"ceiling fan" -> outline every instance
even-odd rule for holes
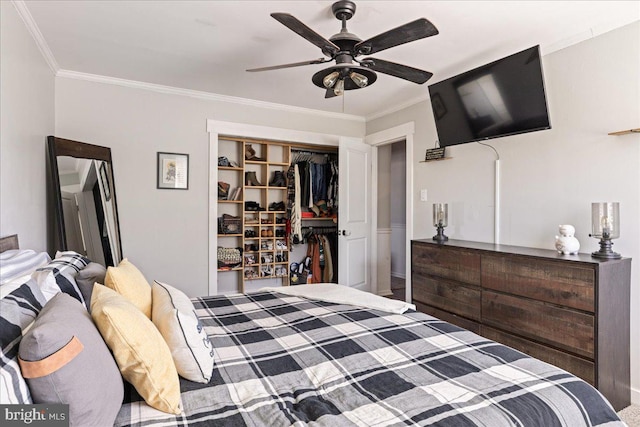
[[[335,65],[314,74],[311,80],[315,85],[326,90],[325,98],[343,95],[345,90],[356,90],[372,84],[377,80],[376,71],[423,85],[433,74],[432,73],[404,65],[371,57],[357,59],[359,56],[373,54],[389,48],[438,34],[436,27],[425,18],[421,18],[362,41],[359,37],[347,30],[346,21],[354,16],[356,9],[355,3],[348,0],[341,0],[332,4],[332,11],[335,17],[342,22],[342,30],[327,40],[293,16],[287,13],[271,13],[272,17],[319,48],[327,58],[245,70],[255,72],[273,70],[335,61]]]

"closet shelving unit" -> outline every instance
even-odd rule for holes
[[[244,247],[252,249],[244,252],[243,277],[243,284],[248,281],[274,278],[282,280],[282,285],[288,285],[288,271],[289,249],[285,238],[286,218],[286,209],[273,210],[274,204],[282,203],[286,207],[287,191],[287,186],[276,186],[272,185],[275,172],[286,173],[290,163],[290,145],[284,143],[249,139],[242,139],[245,154],[244,167],[245,177],[248,173],[255,175],[258,185],[245,178],[244,185],[243,192],[245,196],[245,201],[258,203],[261,210],[243,210]]]
[[[218,181],[226,182],[230,185],[229,192],[236,188],[242,188],[244,176],[244,162],[243,145],[238,141],[231,139],[219,139],[219,153],[237,166],[218,166]],[[241,215],[242,211],[244,191],[240,191],[240,197],[236,200],[226,200],[218,198],[218,210],[220,217],[224,214],[235,216]],[[227,247],[241,247],[243,235],[241,231],[236,234],[227,234],[221,233],[218,229],[218,246]],[[238,272],[242,272],[243,266],[239,266],[231,269],[222,269],[218,268],[218,273]]]
[[[230,280],[227,274],[235,273],[239,292],[244,292],[246,283],[267,279],[277,279],[283,287],[289,285],[289,270],[292,254],[285,237],[287,214],[286,210],[272,210],[278,202],[286,205],[288,193],[287,187],[271,185],[275,172],[282,172],[285,176],[290,165],[295,159],[297,153],[310,151],[316,155],[337,154],[337,147],[309,146],[292,143],[231,136],[220,136],[218,142],[218,156],[223,156],[238,166],[218,166],[218,180],[230,184],[230,189],[241,187],[241,197],[237,200],[218,200],[218,217],[226,214],[241,218],[242,222],[241,234],[217,234],[218,247],[239,247],[243,249],[243,263],[234,269],[218,269],[219,280]],[[331,217],[302,218],[304,225],[331,225],[337,223],[337,218]],[[247,202],[257,202],[260,210],[247,210]],[[249,174],[253,179],[246,179]]]

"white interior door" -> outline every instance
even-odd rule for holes
[[[85,247],[84,246],[81,231],[79,219],[77,201],[76,203],[75,195],[67,192],[61,192],[62,198],[63,213],[65,228],[65,232],[67,244],[67,250],[75,251],[81,254],[86,255]]]
[[[341,138],[339,148],[339,232],[338,243],[339,265],[339,284],[371,292],[371,278],[370,274],[371,254],[371,172],[372,165],[371,152],[371,146],[355,138]]]
[[[93,193],[90,191],[76,193],[80,217],[80,223],[85,244],[88,258],[95,262],[105,265],[105,260],[99,228]]]

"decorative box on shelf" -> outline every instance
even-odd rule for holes
[[[242,234],[242,218],[226,214],[223,214],[223,216],[218,218],[218,234]]]

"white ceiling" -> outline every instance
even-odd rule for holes
[[[356,1],[357,13],[346,25],[363,40],[423,16],[437,27],[441,34],[379,52],[375,57],[408,65],[435,73],[424,86],[379,73],[377,82],[369,87],[347,92],[345,97],[325,99],[323,90],[311,84],[311,76],[331,63],[247,74],[246,69],[316,59],[323,56],[318,48],[269,16],[272,11],[290,13],[327,39],[339,31],[341,23],[331,14],[332,1],[17,1],[23,13],[32,17],[60,70],[110,77],[331,112],[341,112],[370,118],[427,97],[429,84],[535,45],[540,45],[543,55],[640,19],[640,1]]]

